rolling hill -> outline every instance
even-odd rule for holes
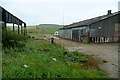
[[[33,32],[37,33],[46,34],[55,34],[53,33],[63,27],[63,25],[51,24],[39,24],[41,25],[33,26],[28,26],[27,28],[29,33],[33,33]]]

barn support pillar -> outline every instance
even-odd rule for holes
[[[106,37],[106,42],[108,42],[109,38],[110,37]]]
[[[101,37],[99,37],[99,43],[101,43]]]
[[[24,27],[24,37],[25,35],[25,25]]]
[[[14,22],[13,25],[13,32],[15,32]]]
[[[112,42],[114,42],[114,36],[112,36]]]
[[[86,38],[87,42],[90,43],[88,42],[93,43],[99,43],[112,42],[116,42],[117,40],[118,39],[114,36],[111,36],[107,37],[104,35],[100,35],[102,36],[98,36],[94,37],[96,36],[89,37],[88,40],[86,36]],[[81,41],[81,37],[80,40],[78,41]]]
[[[8,30],[6,29],[7,27],[6,22],[5,21],[2,25],[2,30]]]
[[[97,37],[95,37],[95,43],[97,43]]]
[[[100,43],[104,42],[103,41],[103,37],[100,37]]]
[[[23,34],[23,28],[21,24],[21,34]]]
[[[93,37],[91,37],[90,42],[93,43]]]
[[[96,43],[98,43],[98,37],[96,37]]]
[[[92,41],[92,37],[90,37],[90,41],[92,44],[93,39]]]
[[[91,41],[93,44],[93,37],[91,37]]]
[[[94,37],[92,37],[92,41],[90,42],[94,43]]]
[[[101,44],[103,41],[103,37],[101,37]]]
[[[95,43],[95,37],[93,37],[93,43]]]
[[[98,43],[100,43],[100,37],[98,37]]]
[[[97,39],[97,43],[101,42],[98,40],[100,40],[98,36]]]
[[[102,44],[104,41],[104,37],[102,37],[101,40]]]
[[[88,42],[90,42],[91,44],[92,40],[92,38],[91,36],[88,40]]]
[[[100,43],[102,43],[102,37],[100,37]]]
[[[20,28],[19,23],[18,25],[18,34],[20,34],[20,30],[19,32]]]
[[[98,37],[96,37],[96,43],[98,43]]]
[[[104,43],[105,41],[105,36],[103,39]]]
[[[94,43],[94,37],[92,37],[92,43]]]
[[[91,41],[90,38],[91,40],[91,37],[88,37],[86,38],[88,43],[92,42]],[[81,41],[82,41],[82,40],[81,39]]]
[[[4,26],[7,31],[7,23],[5,21]]]
[[[105,43],[106,41],[106,36],[105,38]]]
[[[96,43],[96,37],[94,37],[94,43]]]
[[[27,32],[26,25],[24,22],[24,36],[26,36]]]

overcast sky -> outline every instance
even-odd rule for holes
[[[91,18],[99,16],[106,14],[107,14],[107,10],[112,10],[112,12],[117,12],[118,10],[118,1],[120,0],[0,0],[0,6],[2,6],[3,7],[14,15],[16,16],[27,23],[27,25],[31,25],[46,24],[61,24],[62,26],[63,22],[65,24],[71,24],[71,23],[80,21]]]

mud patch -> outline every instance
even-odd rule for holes
[[[87,56],[88,61],[84,63],[83,62],[81,67],[84,69],[93,70],[97,70],[102,71],[104,70],[100,69],[99,65],[97,65],[102,63],[98,61],[92,56]]]

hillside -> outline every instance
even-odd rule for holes
[[[42,25],[34,26],[30,26],[26,27],[28,28],[28,33],[35,33],[48,34],[55,34],[53,33],[63,27],[63,25],[54,25],[48,24],[50,25],[46,24],[48,25],[44,24],[40,24]]]
[[[44,25],[52,25],[50,26],[55,25],[59,25],[57,24],[39,24],[39,26]]]

